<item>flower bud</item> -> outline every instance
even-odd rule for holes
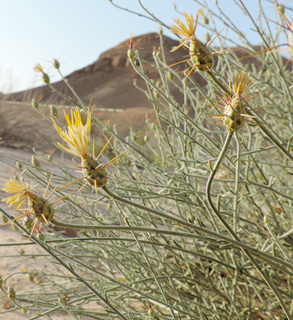
[[[133,48],[129,48],[127,54],[129,59],[132,60],[134,59],[135,55],[135,50]]]
[[[160,59],[161,58],[161,54],[159,50],[155,49],[153,51],[153,57],[156,58]]]
[[[37,167],[35,168],[40,168],[41,166],[41,165],[38,159],[34,156],[31,157],[31,162],[32,166]]]
[[[43,81],[47,84],[50,84],[50,78],[47,73],[43,72],[42,73],[42,77]]]
[[[41,242],[45,241],[45,237],[44,233],[40,232],[37,234],[37,238],[41,241],[43,241]]]
[[[32,105],[34,109],[38,110],[39,108],[39,104],[38,100],[34,99],[32,99]]]
[[[13,301],[14,301],[16,297],[16,293],[14,289],[14,288],[9,286],[7,291],[7,295],[8,299],[12,300]]]
[[[207,25],[208,23],[209,25],[209,19],[205,16],[203,16],[203,23]]]
[[[57,117],[58,113],[58,110],[57,109],[54,105],[50,105],[49,109],[50,107],[50,113],[53,117]]]
[[[205,38],[206,42],[209,42],[211,39],[211,37],[209,33],[207,31],[205,34]]]
[[[28,273],[28,278],[30,282],[34,282],[34,275],[32,273]]]
[[[21,248],[17,248],[19,249],[17,250],[20,255],[24,255],[25,254],[25,250]]]
[[[23,225],[27,230],[31,230],[31,227],[32,229],[34,223],[34,219],[29,215],[27,216],[23,219]]]
[[[277,7],[278,10],[283,16],[285,12],[285,6],[284,5],[280,5],[280,3]]]
[[[174,74],[172,72],[168,72],[167,75],[169,80],[172,81],[173,81],[174,77]]]
[[[57,59],[53,59],[53,65],[55,69],[59,70],[60,66],[60,64],[58,60]]]
[[[148,303],[148,312],[149,316],[153,319],[155,317],[155,313],[153,308],[151,304],[150,303],[149,301]]]
[[[9,220],[3,213],[2,215],[2,220],[5,225]]]
[[[16,163],[16,167],[20,170],[24,169],[23,168],[22,162],[21,164],[18,160]]]

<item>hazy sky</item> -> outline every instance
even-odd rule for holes
[[[0,20],[1,40],[0,63],[0,91],[5,92],[18,91],[42,84],[39,74],[35,74],[33,68],[36,63],[41,63],[54,81],[58,80],[58,76],[54,76],[54,70],[49,62],[54,58],[60,59],[62,71],[65,75],[84,67],[94,62],[102,52],[115,46],[128,38],[131,32],[135,36],[150,32],[158,32],[158,24],[151,21],[120,10],[112,6],[108,0],[0,0]],[[173,24],[173,18],[180,17],[179,13],[173,9],[173,0],[141,0],[144,5],[167,25]],[[234,5],[232,0],[217,0],[225,5],[226,12],[245,33],[254,45],[260,43],[258,35],[252,29],[252,24],[244,17],[239,8]],[[196,13],[199,7],[194,0],[175,0],[177,8],[180,12]],[[118,5],[142,12],[137,0],[114,0]],[[253,0],[243,1],[254,15],[258,12],[257,1]],[[273,5],[267,1],[263,0],[265,10],[271,10],[272,20],[277,20],[276,16],[273,12]],[[205,0],[213,9],[215,0]],[[199,37],[203,37],[205,31],[198,27]],[[163,30],[165,34],[171,36],[169,32]]]

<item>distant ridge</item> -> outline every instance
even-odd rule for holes
[[[127,52],[130,40],[126,40],[115,47],[101,54],[99,58],[91,64],[68,75],[67,79],[74,88],[82,100],[86,103],[91,102],[98,107],[105,108],[134,108],[142,106],[152,106],[145,95],[133,86],[133,80],[137,78],[137,84],[141,87],[145,87],[144,82],[136,73],[131,66],[127,57]],[[30,101],[34,95],[37,97],[42,93],[44,97],[42,102],[49,103],[65,103],[57,95],[51,93],[51,89],[46,86],[43,86],[7,95],[3,99],[17,101]],[[138,48],[140,54],[143,60],[153,63],[153,55],[152,57],[153,48],[157,48],[160,46],[159,35],[156,33],[150,33],[134,38],[134,46]],[[182,56],[186,54],[185,50],[179,50],[173,53],[170,53],[171,48],[179,43],[163,35],[163,40],[166,58],[168,64],[172,64],[183,60]],[[159,77],[158,72],[148,64],[144,66],[147,71],[150,78],[157,80]],[[53,84],[62,92],[69,93],[69,91],[61,80]],[[183,65],[178,68],[184,69]],[[202,77],[198,76],[199,80]]]
[[[143,92],[134,87],[133,80],[137,79],[137,85],[144,90],[146,86],[143,80],[133,69],[128,60],[127,55],[129,40],[125,40],[116,47],[106,51],[93,63],[68,75],[68,80],[84,103],[94,106],[95,114],[100,120],[110,125],[116,125],[116,129],[121,136],[127,136],[131,127],[136,131],[144,132],[146,126],[145,122],[146,116],[152,121],[156,121],[156,117],[151,103]],[[0,94],[0,135],[3,139],[0,144],[12,147],[30,149],[35,146],[39,150],[52,150],[54,141],[58,140],[58,136],[50,121],[46,120],[31,107],[31,98],[43,95],[40,110],[50,118],[48,104],[55,104],[61,106],[70,104],[57,96],[47,85],[36,88],[11,94]],[[142,59],[146,61],[144,67],[150,79],[155,81],[159,80],[159,73],[154,67],[153,50],[161,47],[158,33],[150,33],[134,38],[134,46],[139,52]],[[164,50],[167,64],[172,65],[185,59],[187,52],[183,48],[171,53],[172,47],[178,45],[178,41],[163,36]],[[170,91],[178,102],[182,102],[182,93],[170,83]],[[63,82],[59,81],[53,85],[64,93],[69,95],[69,90]],[[204,86],[206,82],[198,72],[191,75],[200,86]],[[244,57],[248,55],[247,51],[241,48],[230,49],[239,57]],[[254,56],[241,62],[258,65],[258,61]],[[186,64],[182,63],[173,67],[179,72],[184,70]],[[62,121],[63,115],[60,110],[59,116]],[[99,133],[95,131],[96,139],[99,137]]]
[[[127,56],[127,52],[130,40],[126,40],[117,46],[102,53],[98,59],[91,64],[68,75],[67,78],[78,94],[81,99],[87,104],[91,102],[92,104],[102,108],[116,108],[121,109],[142,107],[151,107],[151,104],[143,93],[136,89],[133,85],[133,79],[137,79],[138,86],[144,88],[145,86],[144,81],[138,76],[129,63]],[[148,33],[134,38],[134,45],[138,50],[143,60],[150,63],[144,65],[149,77],[155,81],[159,79],[159,75],[155,68],[150,65],[154,63],[153,56],[153,49],[161,47],[158,33]],[[51,89],[46,86],[41,86],[36,88],[6,95],[2,95],[2,99],[16,101],[31,101],[32,97],[43,95],[43,103],[69,104],[55,94],[52,94]],[[165,55],[167,64],[170,65],[181,61],[185,59],[187,52],[183,48],[171,53],[170,51],[174,46],[178,45],[178,41],[165,36],[163,36],[163,42]],[[69,95],[69,90],[62,81],[54,82],[54,86],[63,92]],[[199,73],[193,73],[192,76],[200,86],[206,83]],[[244,57],[248,55],[247,51],[241,48],[231,49],[240,57]],[[257,59],[253,57],[245,60],[247,64],[257,63]],[[185,64],[183,63],[176,66],[177,70],[183,71]],[[171,92],[180,100],[177,90]]]

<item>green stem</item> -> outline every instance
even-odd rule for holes
[[[157,86],[152,82],[153,81],[146,76],[148,75],[143,74],[139,69],[135,63],[134,58],[129,58],[129,60],[133,68],[140,77],[149,85],[156,90],[169,105],[171,107],[182,116],[182,118],[186,120],[187,121],[199,131],[209,142],[212,145],[219,150],[220,150],[218,143],[214,142],[208,134],[192,119],[185,113],[180,109],[179,105],[178,105],[173,101]],[[215,77],[213,81],[218,81]],[[230,94],[230,91],[225,91],[227,92]],[[138,53],[135,54],[138,55]]]
[[[103,189],[110,197],[122,202],[123,202],[131,206],[133,206],[143,210],[154,214],[161,217],[162,218],[170,220],[190,228],[194,229],[195,227],[195,225],[179,218],[176,218],[178,217],[168,215],[157,210],[149,207],[146,207],[137,203],[131,201],[126,199],[126,198],[121,197],[118,195],[114,193],[105,186],[104,185]]]
[[[241,156],[239,139],[236,131],[234,136],[236,143],[236,148],[237,156],[235,162],[236,160],[235,173],[235,179],[234,196],[233,215],[233,227],[234,231],[237,235],[238,232],[239,218],[239,208],[238,204],[239,198],[239,187],[240,167],[240,154]]]
[[[59,68],[58,71],[58,72],[62,78],[62,79],[72,93],[77,100],[79,104],[79,105],[82,109],[86,111],[87,109],[86,107],[80,98],[77,94],[74,89],[69,83],[67,79],[67,78],[64,77]]]
[[[207,71],[207,73],[212,80],[226,93],[229,95],[231,95],[230,91],[216,78],[212,72],[213,71]]]
[[[108,301],[108,299],[102,296],[96,289],[74,270],[72,266],[68,263],[66,263],[53,252],[46,244],[33,235],[32,234],[31,238],[35,243],[47,252],[57,261],[66,269],[79,281],[82,283],[99,298],[111,309],[112,309],[114,313],[124,320],[128,320]],[[30,236],[30,232],[27,230],[20,224],[16,221],[13,222],[25,233],[29,236]],[[12,220],[11,216],[5,212],[5,211],[0,208],[0,210],[5,216],[11,220]]]
[[[153,14],[144,6],[143,5],[141,1],[142,0],[138,0],[138,2],[140,6],[153,20],[154,21],[163,26],[167,29],[170,30],[170,27],[160,20]]]
[[[133,231],[145,233],[145,232],[161,234],[170,235],[186,238],[191,238],[199,240],[206,242],[210,242],[219,244],[219,240],[227,242],[223,246],[230,244],[229,248],[233,247],[240,248],[244,250],[248,250],[268,263],[278,269],[293,276],[293,273],[283,267],[293,270],[292,264],[289,263],[277,257],[272,256],[262,251],[257,250],[257,249],[246,244],[235,240],[221,234],[218,234],[205,228],[194,226],[194,229],[198,232],[203,232],[211,235],[215,238],[213,238],[206,236],[200,235],[196,233],[179,232],[175,231],[159,229],[145,227],[141,227],[112,225],[85,225],[65,223],[52,219],[51,223],[57,226],[76,229],[85,230],[92,230],[125,231]]]
[[[233,136],[233,132],[229,132],[227,136],[221,151],[218,157],[214,167],[208,179],[206,187],[206,197],[209,204],[212,209],[216,214],[219,219],[223,224],[230,234],[236,239],[235,236],[238,238],[229,225],[223,218],[213,203],[211,197],[211,186],[216,173],[218,168],[221,163],[224,156],[227,150],[231,140]]]
[[[254,121],[258,124],[260,128],[267,136],[279,149],[289,160],[293,161],[293,155],[287,150],[286,146],[284,146],[280,143],[279,142],[271,132],[265,127],[259,123],[257,119],[254,119]]]
[[[288,196],[288,195],[277,190],[268,185],[260,184],[256,182],[252,181],[248,179],[244,180],[239,182],[248,185],[252,185],[257,186],[264,189],[268,190],[279,195],[284,198],[289,199],[287,200],[293,201],[293,197]]]
[[[206,189],[206,197],[209,204],[212,209],[218,218],[222,223],[226,229],[235,240],[241,242],[241,240],[226,221],[218,210],[213,203],[211,197],[211,186],[215,175],[229,146],[231,140],[234,132],[229,132],[227,136],[221,151],[219,155],[215,165],[208,179]],[[261,266],[259,265],[250,252],[242,247],[243,252],[245,253],[251,262],[259,272],[267,284],[274,293],[278,300],[282,308],[288,319],[292,320],[292,318],[281,295],[265,270],[262,270]]]
[[[210,175],[208,179],[206,190],[206,194],[207,200],[210,206],[218,218],[222,223],[233,238],[241,243],[241,240],[226,221],[218,210],[213,203],[211,197],[211,186],[216,173],[228,148],[234,132],[229,132],[227,136],[222,149],[219,155],[213,170]],[[292,318],[281,295],[275,285],[271,280],[269,276],[266,271],[261,268],[252,255],[248,250],[242,248],[243,251],[247,256],[251,262],[259,272],[267,284],[271,289],[274,293],[278,300],[283,310],[289,319],[293,319]]]

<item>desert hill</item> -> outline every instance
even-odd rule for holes
[[[133,86],[133,79],[137,79],[137,84],[144,88],[144,82],[136,73],[131,66],[127,56],[127,52],[129,45],[129,40],[125,40],[116,47],[105,52],[93,63],[67,76],[68,81],[74,88],[82,100],[87,104],[91,101],[95,105],[99,108],[113,108],[124,109],[151,106],[145,95]],[[154,63],[152,53],[154,48],[160,48],[159,34],[155,33],[150,33],[134,38],[134,46],[139,52],[142,59],[150,63]],[[36,88],[8,95],[6,98],[13,101],[30,101],[34,95],[38,97],[42,92],[43,96],[42,102],[49,103],[65,103],[62,99],[55,94],[52,94],[50,88],[46,86]],[[172,64],[181,61],[186,53],[184,49],[170,53],[172,47],[178,45],[178,41],[163,36],[163,41],[165,50],[166,60],[168,64]],[[144,66],[150,78],[157,80],[159,77],[158,71],[150,65],[146,64]],[[69,90],[63,82],[61,81],[54,83],[55,87],[65,93],[69,94]],[[203,82],[201,76],[197,74],[197,80]],[[178,67],[183,69],[184,65]]]
[[[129,40],[126,40],[117,46],[105,52],[93,63],[67,76],[68,81],[74,88],[83,102],[95,106],[95,114],[100,119],[116,125],[118,133],[125,136],[129,133],[129,128],[132,127],[136,130],[143,130],[145,123],[145,114],[151,119],[155,119],[151,103],[144,94],[133,85],[133,80],[137,79],[137,85],[144,89],[146,84],[133,69],[128,60],[127,55]],[[46,85],[28,90],[1,96],[0,107],[0,137],[3,137],[2,145],[28,149],[34,147],[40,150],[48,150],[53,148],[51,143],[57,140],[58,136],[52,126],[51,122],[43,118],[31,105],[31,98],[43,95],[42,104],[39,109],[50,117],[48,104],[61,105],[68,105],[68,102],[61,98]],[[160,43],[159,35],[155,32],[134,38],[134,46],[139,52],[145,62],[144,67],[149,77],[155,81],[159,79],[158,71],[153,66],[153,49],[158,50]],[[178,41],[163,36],[163,42],[166,59],[166,63],[170,65],[183,60],[187,52],[183,49],[170,53],[172,47],[178,45]],[[59,81],[53,84],[55,88],[72,97],[69,90],[63,82]],[[191,75],[199,85],[203,86],[205,81],[198,72]],[[177,88],[171,86],[171,92],[179,102],[182,98]],[[248,55],[243,49],[234,49],[238,56]],[[184,69],[184,63],[176,66],[179,71]],[[256,58],[252,58],[247,63],[256,62]],[[58,113],[62,120],[62,112]],[[115,109],[121,112],[111,112]]]
[[[136,130],[142,129],[145,125],[145,116],[147,112],[149,119],[154,119],[152,105],[143,92],[134,87],[132,80],[136,79],[139,87],[145,88],[145,83],[136,73],[128,61],[127,52],[129,45],[128,39],[117,46],[103,53],[97,61],[67,76],[68,81],[74,88],[84,103],[94,105],[96,111],[95,115],[104,121],[117,125],[118,132],[124,136],[129,133],[129,128],[132,127]],[[68,102],[58,96],[47,85],[2,96],[0,104],[0,134],[3,138],[2,145],[28,149],[34,147],[44,150],[52,149],[52,141],[56,141],[58,137],[50,122],[46,120],[31,107],[31,98],[43,95],[42,104],[68,105]],[[133,38],[134,47],[139,50],[142,59],[148,62],[144,66],[149,77],[155,80],[159,79],[159,74],[151,64],[153,60],[152,52],[154,48],[160,48],[159,36],[156,32]],[[164,36],[163,39],[167,63],[172,64],[182,60],[182,56],[186,54],[185,50],[179,50],[174,53],[170,53],[171,48],[179,42]],[[55,88],[72,97],[69,90],[61,80],[53,84]],[[50,116],[48,106],[40,106],[40,110]],[[180,99],[180,93],[173,88],[172,90],[177,99]],[[196,73],[195,78],[202,84],[204,83],[200,75]],[[109,112],[117,109],[124,112]],[[185,69],[182,64],[178,68]]]

